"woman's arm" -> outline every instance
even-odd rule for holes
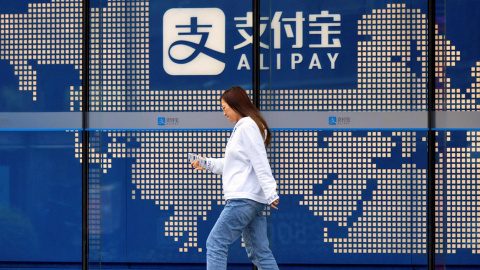
[[[191,166],[196,170],[209,170],[214,173],[222,175],[223,171],[224,163],[224,158],[206,158],[206,162],[205,167],[202,167],[198,159],[191,162]]]
[[[214,173],[217,174],[222,175],[223,173],[224,164],[225,158],[206,158],[206,165],[205,169],[209,170]]]
[[[261,187],[266,197],[267,201],[273,208],[277,209],[278,200],[279,198],[276,189],[277,185],[275,180],[272,174],[265,147],[263,139],[256,124],[250,124],[248,125],[242,125],[242,138],[247,155],[251,162],[256,174],[259,181]]]

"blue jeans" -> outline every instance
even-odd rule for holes
[[[263,211],[266,205],[247,199],[234,199],[226,201],[227,203],[210,233],[207,240],[207,270],[223,270],[227,268],[228,246],[233,243],[242,235],[245,243],[247,253],[250,260],[261,270],[279,269],[271,251],[269,247],[269,242],[267,236],[267,224],[265,216],[263,216]]]

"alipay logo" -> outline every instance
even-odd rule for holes
[[[158,117],[157,124],[160,126],[165,126],[166,121],[165,117]]]
[[[337,118],[333,116],[331,117],[329,117],[329,125],[336,125],[337,123]]]
[[[222,60],[225,54],[225,15],[222,10],[215,8],[174,8],[169,10],[164,14],[163,23],[163,65],[166,72],[171,75],[217,75],[223,72],[225,64]]]

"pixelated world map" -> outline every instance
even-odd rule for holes
[[[416,162],[426,158],[426,131],[341,131],[275,130],[269,156],[282,200],[297,200],[299,211],[307,212],[323,226],[320,239],[336,253],[426,253],[426,198],[427,176],[425,161]],[[230,131],[119,131],[92,132],[90,144],[91,184],[115,169],[117,159],[128,159],[131,165],[126,181],[132,184],[130,198],[144,204],[153,204],[170,215],[163,225],[165,241],[179,242],[178,252],[205,252],[204,244],[198,241],[198,229],[214,206],[224,204],[220,177],[207,173],[192,173],[185,161],[188,152],[202,153],[214,157],[221,157]],[[301,89],[302,95],[288,89],[264,92],[262,97],[285,101],[281,107],[288,111],[302,103],[303,98],[314,102],[307,108],[314,111],[403,111],[427,109],[427,18],[424,12],[400,2],[372,10],[358,18],[358,35],[368,39],[359,39],[357,46],[357,88],[335,90],[336,106],[325,106],[332,97],[331,89]],[[206,102],[215,102],[223,90],[217,89],[183,90],[179,89],[150,89],[150,1],[108,0],[104,7],[91,9],[91,40],[90,111],[95,112],[148,112],[171,111],[188,106],[193,111],[205,109]],[[19,94],[31,96],[35,102],[39,91],[48,91],[37,84],[38,76],[34,67],[40,65],[70,65],[76,69],[81,80],[82,68],[82,9],[80,0],[52,0],[28,4],[28,12],[20,14],[1,14],[1,61],[8,61],[18,79]],[[438,132],[444,148],[437,148],[437,233],[446,235],[437,241],[437,251],[455,254],[460,249],[476,254],[480,252],[479,216],[480,132],[476,131]],[[436,39],[437,52],[436,59],[437,92],[437,110],[476,111],[480,109],[480,61],[471,67],[471,88],[454,89],[445,71],[460,60],[460,51],[443,35],[437,32]],[[80,111],[82,103],[81,85],[71,85],[70,90],[70,111]],[[81,160],[81,134],[76,132],[75,156]],[[92,226],[90,234],[100,234],[100,227]],[[91,196],[99,195],[100,191],[92,187]],[[412,62],[418,63],[422,67],[413,71]],[[91,214],[90,218],[101,220],[101,215]],[[100,206],[91,204],[92,210]]]

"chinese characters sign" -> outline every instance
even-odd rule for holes
[[[169,75],[219,75],[226,69],[247,70],[251,69],[248,58],[253,40],[252,34],[253,22],[253,12],[246,12],[245,16],[235,16],[232,20],[226,17],[222,10],[215,8],[189,8],[185,9],[175,8],[167,11],[164,15],[164,38],[163,42],[164,68]],[[276,11],[271,18],[267,17],[260,17],[260,34],[264,41],[271,32],[271,44],[266,44],[263,40],[259,46],[265,50],[272,50],[272,67],[269,67],[264,59],[264,52],[260,56],[260,65],[262,70],[289,68],[293,70],[303,63],[308,63],[308,69],[321,69],[325,67],[333,69],[340,53],[329,51],[324,53],[323,49],[341,48],[340,34],[341,18],[340,14],[331,14],[327,9],[318,13],[307,14],[303,11],[290,12]],[[236,67],[228,67],[225,63],[225,55],[234,50],[241,50],[241,54]],[[227,35],[240,35],[241,41],[230,48],[226,48],[226,39],[233,38]],[[226,23],[234,23],[237,32],[226,33]],[[295,51],[287,54],[282,52],[282,46],[291,48]]]

